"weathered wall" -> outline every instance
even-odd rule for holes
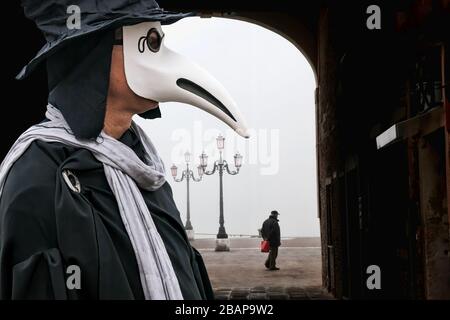
[[[419,166],[421,186],[420,195],[422,223],[423,223],[424,243],[425,284],[426,297],[429,299],[450,299],[450,278],[449,239],[449,228],[447,212],[448,210],[448,203],[446,195],[445,153],[444,128],[422,139],[419,143]]]
[[[411,1],[401,3],[381,4],[383,18],[381,30],[368,30],[365,26],[365,3],[347,5],[328,2],[321,9],[318,32],[318,131],[319,187],[324,283],[337,297],[360,298],[430,298],[447,297],[450,272],[448,250],[448,200],[446,196],[445,144],[443,130],[439,131],[442,146],[439,152],[431,148],[418,149],[417,140],[423,132],[419,127],[414,136],[404,136],[394,145],[376,150],[375,137],[394,124],[419,115],[434,107],[423,102],[424,93],[415,88],[433,80],[433,72],[419,66],[425,61],[426,66],[438,62],[427,57],[429,50],[445,39],[442,27],[443,16],[440,3]],[[368,290],[365,283],[367,267],[373,264],[381,266],[382,290]]]
[[[334,21],[331,21],[329,10],[325,8],[320,13],[318,48],[318,108],[316,121],[317,129],[317,147],[319,187],[319,205],[321,224],[323,267],[323,283],[335,293],[342,287],[334,284],[340,280],[338,269],[342,264],[339,248],[340,248],[338,221],[339,207],[337,200],[338,187],[333,182],[337,177],[337,172],[339,160],[339,134],[337,124],[336,104],[337,70],[337,61],[336,52],[331,39],[334,35],[330,35],[335,29]]]

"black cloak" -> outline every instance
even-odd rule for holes
[[[131,243],[121,219],[117,203],[105,177],[102,163],[96,160],[90,151],[67,146],[63,144],[35,141],[11,168],[0,201],[0,299],[144,299],[137,263]],[[213,292],[201,255],[189,244],[179,213],[173,200],[171,188],[167,182],[160,189],[152,192],[140,189],[165,246],[179,282],[184,299],[213,299]],[[130,129],[119,139],[134,150],[139,157],[143,159],[143,147],[137,135]],[[71,265],[77,265],[81,271],[81,289],[68,289],[66,285]],[[80,194],[71,190],[63,179],[62,172],[65,168],[71,170],[79,179],[81,186]]]
[[[281,244],[280,229],[277,217],[276,215],[272,215],[267,219],[265,220],[262,227],[261,232],[263,238],[269,241],[271,247],[279,247]]]

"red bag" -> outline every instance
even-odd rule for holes
[[[269,241],[265,240],[262,240],[260,245],[261,251],[262,252],[269,252],[270,245]]]

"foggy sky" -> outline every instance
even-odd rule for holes
[[[279,210],[282,236],[319,236],[319,221],[317,217],[317,197],[315,147],[314,75],[310,66],[299,50],[280,35],[256,25],[236,20],[215,18],[205,19],[194,17],[184,19],[170,26],[163,26],[166,46],[190,58],[208,71],[224,85],[237,103],[246,118],[253,135],[248,141],[240,137],[219,120],[199,109],[180,103],[161,103],[162,118],[153,120],[137,120],[145,129],[165,162],[168,180],[172,187],[177,205],[184,221],[186,210],[186,182],[174,183],[170,174],[170,167],[174,162],[180,169],[184,167],[184,152],[188,150],[192,153],[192,166],[197,175],[198,156],[204,150],[209,156],[209,165],[218,157],[215,138],[221,132],[225,137],[225,157],[232,165],[234,152],[239,151],[244,157],[242,171],[236,176],[224,175],[225,225],[228,234],[255,234],[272,209]],[[191,182],[191,219],[195,232],[216,234],[218,229],[219,207],[219,176],[204,176],[202,183]]]

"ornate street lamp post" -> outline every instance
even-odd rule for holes
[[[185,154],[186,169],[182,171],[181,178],[177,179],[178,168],[174,163],[171,168],[171,173],[174,179],[174,181],[179,182],[186,180],[187,190],[187,203],[186,220],[185,229],[189,240],[195,240],[194,231],[190,219],[190,192],[189,183],[191,179],[196,182],[202,181],[203,172],[203,168],[201,165],[197,166],[199,178],[195,178],[193,171],[191,170],[189,166],[191,155],[188,151]]]
[[[230,251],[228,236],[225,229],[224,222],[224,215],[223,192],[223,174],[226,170],[226,172],[231,175],[237,175],[242,165],[242,156],[238,153],[234,154],[234,159],[236,170],[230,170],[227,161],[223,160],[222,153],[224,148],[224,144],[225,138],[221,135],[219,135],[216,140],[217,142],[217,147],[219,150],[219,159],[214,162],[213,168],[210,172],[206,170],[208,156],[203,152],[200,158],[200,165],[203,170],[203,173],[207,175],[213,175],[218,169],[219,177],[220,200],[219,205],[220,210],[219,223],[219,228],[216,241],[216,251]]]

